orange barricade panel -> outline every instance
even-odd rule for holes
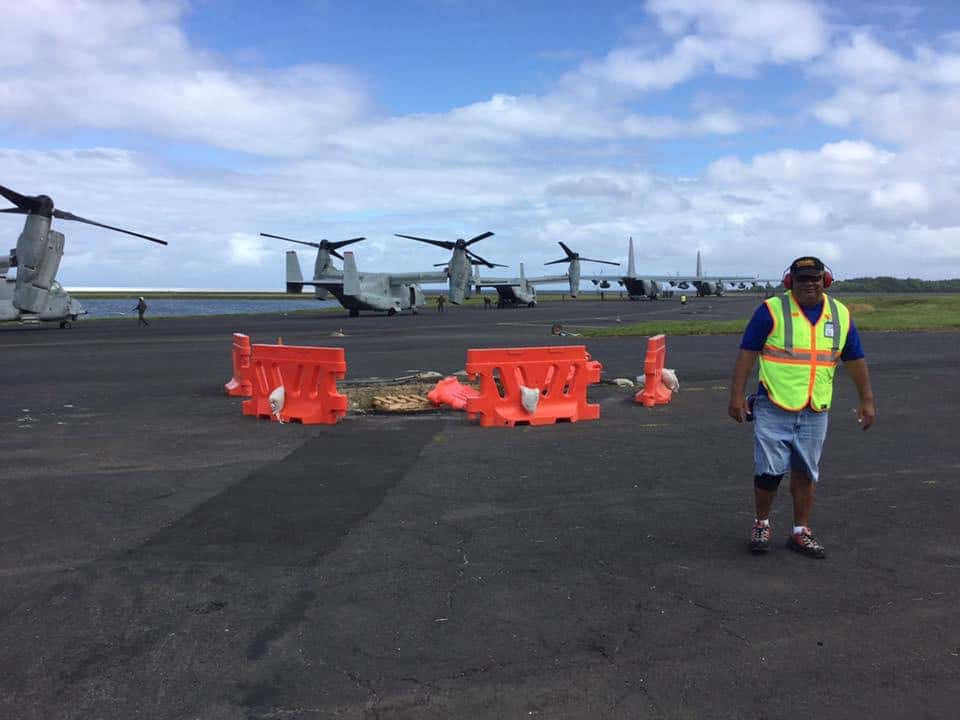
[[[283,345],[253,345],[251,374],[253,397],[243,402],[243,414],[287,422],[296,422],[306,424],[333,424],[347,412],[347,397],[337,392],[336,380],[344,378],[346,365],[344,349]],[[271,393],[278,405],[271,408]]]
[[[564,346],[560,347],[542,347],[468,350],[466,368],[468,375],[480,378],[480,397],[467,398],[466,411],[472,415],[479,415],[481,426],[512,426],[516,424],[544,425],[562,421],[574,422],[599,418],[599,405],[587,403],[586,394],[588,385],[599,382],[602,364],[591,360],[585,346]]]
[[[634,396],[634,401],[648,407],[660,404],[666,404],[670,402],[673,392],[662,382],[662,375],[666,354],[666,340],[665,335],[661,334],[649,338],[644,368],[644,387]]]
[[[251,348],[249,336],[239,333],[234,333],[232,347],[233,378],[224,386],[227,394],[233,396],[248,397],[252,394],[250,377],[251,369]]]

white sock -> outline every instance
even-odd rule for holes
[[[805,526],[793,526],[793,534],[800,534],[804,531],[809,529]]]
[[[755,524],[759,524],[768,528],[770,524],[769,519],[762,520],[762,521],[755,518]]]

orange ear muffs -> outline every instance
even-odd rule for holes
[[[792,273],[788,270],[783,277],[782,283],[784,287],[788,290],[792,289]]]

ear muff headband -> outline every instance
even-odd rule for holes
[[[824,289],[829,288],[833,281],[833,277],[832,272],[828,266],[824,263],[823,282]],[[782,282],[786,289],[791,290],[793,283],[793,276],[788,267],[785,271]]]

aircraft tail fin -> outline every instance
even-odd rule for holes
[[[636,270],[635,265],[633,241],[632,236],[629,238],[628,249],[628,268],[627,273],[628,277],[632,278],[636,277]]]
[[[303,289],[303,279],[297,253],[294,251],[286,251],[286,292],[297,294],[301,293]]]
[[[356,261],[353,252],[349,251],[344,251],[343,256],[343,291],[345,295],[360,295],[360,281]]]

